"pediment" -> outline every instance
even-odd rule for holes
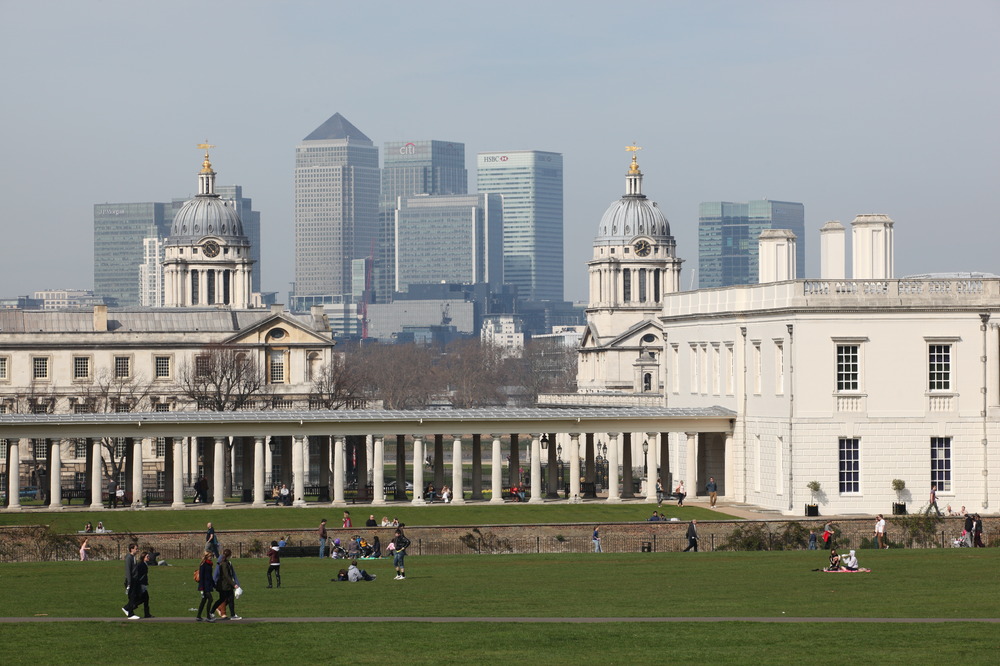
[[[273,315],[258,322],[238,332],[227,340],[226,344],[240,344],[286,346],[307,346],[311,345],[332,346],[334,342],[327,331],[316,331],[306,326],[301,322],[282,313]]]

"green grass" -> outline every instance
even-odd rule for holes
[[[27,525],[48,524],[59,533],[76,533],[87,522],[103,521],[107,528],[119,532],[137,532],[194,531],[203,530],[206,522],[212,521],[218,530],[284,530],[300,528],[314,530],[322,518],[327,518],[332,526],[339,526],[344,508],[327,507],[269,507],[265,509],[244,508],[134,511],[126,509],[97,511],[0,513],[0,525]],[[656,508],[655,504],[627,503],[613,506],[599,501],[572,505],[564,503],[542,504],[507,504],[503,505],[473,504],[459,506],[438,504],[418,508],[404,503],[375,506],[363,504],[349,506],[355,526],[362,526],[370,513],[380,521],[383,515],[397,518],[408,525],[482,525],[515,524],[602,523],[639,521],[646,520]],[[684,520],[735,519],[721,512],[696,506],[678,507],[674,504],[664,504],[663,513]]]
[[[393,581],[390,560],[364,561],[362,566],[380,577],[374,583],[329,583],[340,563],[316,558],[285,558],[282,589],[264,589],[266,560],[241,559],[234,562],[246,593],[236,606],[244,617],[507,617],[570,618],[591,617],[794,617],[989,618],[998,616],[993,578],[1000,549],[860,551],[861,564],[874,570],[872,574],[829,574],[811,571],[826,563],[822,552],[687,553],[408,557],[406,582]],[[797,624],[729,622],[651,624],[393,623],[311,624],[155,624],[122,620],[114,623],[0,625],[5,651],[4,663],[90,663],[98,650],[102,662],[190,663],[204,658],[206,644],[230,663],[249,663],[280,654],[298,663],[305,659],[348,659],[357,663],[380,663],[401,658],[414,663],[466,663],[498,660],[537,663],[787,663],[868,661],[875,650],[881,663],[931,663],[951,656],[969,663],[991,663],[1000,644],[1000,633],[993,624]],[[124,599],[121,561],[8,564],[0,565],[0,616],[117,617]],[[175,561],[172,566],[151,569],[152,613],[164,617],[193,617],[198,598],[192,575],[195,561]]]

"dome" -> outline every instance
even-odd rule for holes
[[[170,240],[191,239],[199,239],[209,235],[224,238],[244,238],[241,220],[235,208],[224,201],[217,195],[199,195],[184,203],[175,216],[170,233]]]
[[[168,244],[186,244],[198,241],[208,235],[224,239],[246,241],[240,217],[234,206],[230,202],[222,200],[214,190],[216,174],[212,168],[207,149],[212,146],[206,143],[198,146],[206,149],[201,171],[199,173],[199,184],[197,196],[185,202],[175,216],[171,228]]]
[[[666,217],[656,204],[641,193],[642,174],[638,167],[633,148],[633,158],[626,180],[626,194],[618,201],[611,204],[602,217],[594,244],[610,244],[621,245],[628,244],[637,237],[642,236],[657,241],[672,241],[669,224]]]

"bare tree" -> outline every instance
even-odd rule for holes
[[[119,376],[106,369],[97,374],[94,381],[85,391],[81,403],[75,409],[90,413],[122,413],[147,411],[151,409],[149,396],[153,384],[142,375]],[[106,456],[102,457],[102,465],[105,478],[117,480],[124,468],[128,453],[123,438],[111,437],[102,437],[99,442],[106,452]]]
[[[448,346],[443,362],[443,368],[450,390],[450,401],[455,408],[465,408],[506,404],[506,396],[502,388],[506,382],[506,376],[503,349],[488,343],[481,343],[477,338],[455,342]]]
[[[369,345],[358,353],[357,366],[363,378],[364,391],[369,397],[382,400],[385,409],[412,409],[426,406],[434,395],[440,391],[443,385],[434,362],[434,354],[426,347],[413,344],[391,345]]]
[[[521,358],[511,360],[511,370],[515,383],[525,388],[525,397],[532,405],[536,402],[539,394],[549,392],[574,392],[576,388],[576,350],[552,340],[533,340],[526,343]]]
[[[179,370],[179,382],[182,392],[202,410],[215,411],[233,411],[267,405],[266,399],[271,393],[271,386],[267,383],[265,372],[248,351],[232,345],[213,345],[203,349],[191,362],[185,363]],[[225,462],[225,494],[231,496],[233,480],[231,464],[233,442],[227,438]]]
[[[346,408],[363,399],[364,385],[364,380],[357,366],[357,359],[353,356],[342,353],[334,355],[330,363],[322,367],[313,379],[310,397],[310,405],[316,408],[334,410]]]

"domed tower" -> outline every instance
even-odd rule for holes
[[[668,221],[655,202],[649,200],[642,192],[642,174],[636,160],[637,146],[631,146],[632,161],[626,177],[626,194],[609,207],[603,215],[594,244],[593,260],[589,262],[590,288],[589,308],[639,311],[658,310],[662,304],[663,294],[679,291],[681,261],[675,257],[676,243],[671,235]]]
[[[220,306],[242,309],[252,307],[251,270],[253,261],[250,257],[250,242],[244,234],[242,222],[232,202],[222,200],[215,192],[215,173],[212,167],[208,151],[210,144],[198,144],[205,152],[202,168],[198,177],[198,195],[184,204],[175,216],[169,237],[165,240],[164,255],[165,306],[170,307],[187,307]]]
[[[589,305],[587,311],[588,327],[578,351],[578,387],[581,392],[603,392],[657,393],[663,389],[659,367],[663,346],[663,332],[656,317],[662,309],[664,294],[679,291],[681,260],[676,257],[676,243],[670,232],[669,223],[657,204],[642,194],[642,174],[636,160],[637,146],[631,146],[632,160],[626,178],[626,190],[621,199],[611,204],[602,217],[594,244],[593,258],[589,263]]]

